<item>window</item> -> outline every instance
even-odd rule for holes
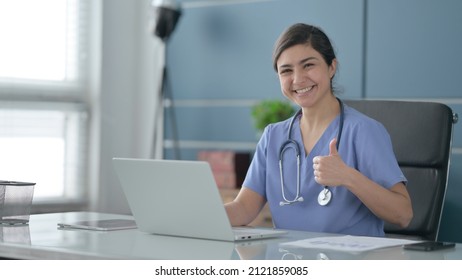
[[[0,31],[2,42],[0,57],[0,77],[40,82],[43,86],[45,81],[52,82],[69,82],[76,79],[78,74],[79,54],[79,16],[79,0],[43,0],[39,1],[29,0],[0,0]]]
[[[10,180],[29,181],[37,183],[34,193],[34,202],[81,200],[85,194],[87,159],[88,104],[86,104],[88,90],[87,86],[88,74],[86,70],[88,64],[89,4],[86,0],[0,0],[0,155],[0,180]]]

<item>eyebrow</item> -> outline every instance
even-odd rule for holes
[[[297,63],[299,64],[297,65],[301,65],[307,62],[308,61],[312,60],[316,60],[318,58],[314,57],[308,57],[304,59],[303,59]],[[290,68],[293,66],[290,64],[283,64],[278,67],[278,69],[281,68]]]

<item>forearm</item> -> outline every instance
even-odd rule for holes
[[[387,222],[404,227],[408,226],[413,216],[411,201],[406,189],[403,183],[399,183],[389,189],[387,189],[379,185],[368,178],[355,169],[350,168],[348,178],[346,181],[345,186],[353,193],[377,216]]]
[[[265,199],[255,192],[243,187],[236,198],[231,202],[225,204],[225,209],[229,218],[230,222],[232,226],[241,226],[246,225],[250,223],[255,219],[265,203]]]
[[[233,201],[225,204],[225,209],[227,213],[229,219],[232,226],[243,226],[248,224],[252,221],[250,217],[243,211],[243,207],[239,205],[238,201],[235,200]]]

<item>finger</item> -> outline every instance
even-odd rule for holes
[[[320,179],[319,177],[315,176],[314,179],[318,184],[321,184]]]
[[[319,156],[317,156],[313,158],[313,164],[318,164],[319,162]]]
[[[335,138],[331,140],[329,146],[329,155],[338,155],[337,146],[336,148],[337,140],[336,138]]]

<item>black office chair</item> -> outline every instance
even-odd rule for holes
[[[451,108],[443,104],[431,102],[394,101],[376,100],[345,100],[346,104],[381,122],[387,129],[391,137],[395,154],[402,171],[408,180],[407,187],[412,201],[414,216],[409,226],[404,229],[392,224],[385,223],[385,231],[388,236],[396,236],[428,240],[437,240],[447,185],[452,139],[453,124],[457,122],[457,115],[452,112]]]

